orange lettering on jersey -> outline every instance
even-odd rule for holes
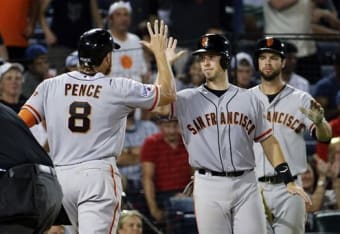
[[[227,124],[233,124],[232,120],[233,118],[233,112],[227,112]]]
[[[215,118],[217,117],[215,113],[211,112],[212,113],[205,114],[201,116],[196,117],[192,122],[192,123],[187,125],[187,129],[194,135],[195,135],[202,130],[219,124],[222,125],[230,124],[231,125],[238,125],[244,128],[248,134],[250,134],[254,131],[255,127],[255,126],[248,116],[242,113],[238,112],[230,112],[226,113],[222,112],[220,114],[220,119]],[[228,123],[226,123],[226,116],[228,116]]]
[[[293,116],[289,116],[288,120],[286,124],[287,127],[291,127],[290,126],[294,118]]]
[[[234,124],[239,124],[238,119],[238,117],[240,113],[238,112],[234,112],[234,122],[233,120]]]
[[[283,119],[284,113],[280,112],[279,114],[278,123],[281,123],[279,124],[283,123]]]
[[[211,126],[211,120],[210,115],[211,113],[207,114],[205,114],[205,118],[208,126]]]
[[[277,122],[278,118],[278,112],[274,112],[272,118],[272,122]]]
[[[79,85],[77,84],[73,84],[72,87],[72,96],[78,96],[78,89]]]
[[[84,84],[78,85],[80,84],[71,84],[67,83],[66,85],[65,83],[65,95],[80,96],[87,96],[96,98],[100,98],[99,97],[102,87],[101,85],[97,85],[89,84],[91,85]]]
[[[225,112],[221,112],[221,116],[220,114],[221,120],[220,118],[221,125],[225,125],[226,123],[226,121],[224,113]]]
[[[217,121],[215,113],[211,113],[212,125],[217,125]]]
[[[88,87],[86,95],[89,96],[93,96],[94,90],[94,85],[90,84],[92,85],[88,85],[90,86]]]
[[[197,117],[197,121],[200,126],[201,129],[206,128],[206,126],[204,122],[203,121],[202,117],[198,116],[200,117]]]
[[[303,123],[300,123],[299,125],[295,130],[296,133],[300,133],[302,130],[303,128],[304,130],[305,126]]]
[[[188,130],[192,132],[193,135],[196,135],[197,134],[197,130],[190,124],[187,125]]]
[[[101,85],[97,85],[95,89],[94,96],[92,97],[97,98],[99,98],[99,95],[101,91],[102,87]]]
[[[79,95],[77,96],[85,96],[87,85],[83,84],[81,84],[79,91]]]
[[[66,83],[65,86],[65,96],[69,95],[68,94],[68,92],[72,87],[72,85],[68,83]]]

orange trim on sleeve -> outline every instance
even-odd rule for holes
[[[272,131],[271,127],[270,129],[269,129],[261,134],[253,140],[256,142],[260,140],[260,139],[265,137],[271,133]]]
[[[155,99],[153,104],[151,108],[150,107],[149,111],[155,110],[154,109],[157,105],[159,101],[159,86],[155,85],[156,91]]]
[[[38,111],[33,107],[30,105],[26,104],[21,108],[23,109],[27,109],[33,114],[37,121],[37,123],[40,123],[42,120],[42,118]]]
[[[38,123],[38,122],[33,114],[27,109],[21,109],[21,110],[18,114],[18,115],[25,123],[29,128],[33,126]]]

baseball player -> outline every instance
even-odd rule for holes
[[[19,114],[29,127],[45,119],[46,121],[51,156],[55,164],[58,178],[62,186],[64,195],[63,204],[73,226],[71,233],[116,233],[120,207],[122,189],[120,175],[116,166],[116,158],[122,151],[127,115],[136,107],[153,110],[157,105],[166,105],[175,99],[175,88],[173,75],[165,53],[168,27],[162,22],[155,21],[153,30],[148,22],[148,30],[151,38],[149,42],[141,42],[152,51],[155,56],[159,70],[158,85],[146,85],[129,79],[106,76],[110,73],[112,51],[119,48],[107,31],[102,29],[93,29],[84,33],[80,38],[78,49],[80,70],[63,74],[54,78],[43,81],[26,103]]]
[[[307,161],[304,137],[304,131],[308,131],[319,140],[324,141],[328,141],[331,136],[331,130],[323,115],[323,110],[319,104],[307,93],[284,83],[281,78],[281,72],[285,64],[285,51],[284,44],[278,39],[272,37],[268,37],[258,41],[254,57],[255,66],[259,70],[261,77],[261,84],[251,89],[252,93],[261,100],[266,109],[265,117],[272,128],[272,132],[280,144],[283,152],[292,174],[292,178],[298,185],[302,185],[299,174],[307,170]],[[279,175],[268,159],[266,150],[263,145],[255,144],[254,149],[256,161],[256,169],[258,180],[263,190],[264,201],[267,205],[272,214],[273,219],[271,223],[267,222],[267,233],[286,234],[297,234],[304,233],[305,215],[305,205],[304,201],[301,197],[295,196],[286,192],[285,182]]]
[[[263,117],[264,108],[261,102],[248,90],[237,87],[228,82],[228,69],[231,53],[231,47],[229,41],[221,35],[215,34],[207,34],[200,37],[197,50],[192,53],[199,58],[201,69],[206,78],[206,83],[197,88],[181,90],[177,94],[177,100],[171,106],[172,114],[178,118],[185,144],[189,153],[189,164],[196,169],[194,177],[194,196],[196,219],[199,233],[206,234],[220,234],[227,233],[242,234],[246,233],[259,234],[265,233],[265,222],[264,209],[262,205],[254,171],[255,161],[253,150],[253,142],[260,142],[263,147],[270,162],[287,183],[287,190],[291,193],[301,195],[306,201],[310,201],[308,197],[299,186],[294,183],[288,166],[285,162],[279,145],[269,125]]]

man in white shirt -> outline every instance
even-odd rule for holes
[[[128,2],[119,1],[112,4],[109,9],[108,13],[109,21],[109,31],[114,39],[121,47],[119,53],[113,53],[112,70],[112,75],[116,77],[127,77],[137,81],[145,83],[149,83],[146,75],[147,71],[147,67],[144,59],[142,47],[140,43],[140,38],[136,35],[128,32],[131,22],[131,11],[132,11],[130,3]]]

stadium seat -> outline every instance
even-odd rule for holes
[[[340,227],[339,223],[340,219],[340,210],[333,211],[331,210],[325,210],[327,211],[323,211],[315,212],[314,214],[313,231],[316,232],[326,233],[328,234],[335,233],[339,234],[340,232]]]
[[[170,199],[167,210],[168,210],[167,218],[169,223],[171,223],[171,226],[169,228],[169,233],[174,234],[196,234],[198,233],[196,223],[194,212],[194,207],[193,198],[187,198],[189,197],[181,198],[174,197]]]

